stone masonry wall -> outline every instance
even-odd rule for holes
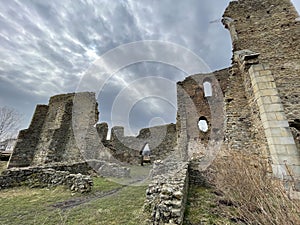
[[[175,123],[165,125],[142,129],[136,137],[132,136],[124,136],[124,127],[113,127],[111,133],[111,140],[102,141],[107,148],[109,148],[114,158],[122,162],[133,164],[140,164],[140,152],[145,144],[148,143],[151,151],[151,158],[154,160],[167,158],[166,157],[173,154],[175,147],[177,143],[177,132]],[[99,136],[103,136],[104,134],[100,132]]]
[[[146,200],[144,206],[144,212],[147,218],[146,223],[150,225],[167,224],[182,224],[185,208],[187,198],[188,184],[188,162],[168,161],[161,162],[160,160],[155,162],[153,169],[153,178],[146,192]]]
[[[58,95],[51,97],[48,106],[37,106],[33,119],[28,129],[20,132],[16,146],[9,162],[8,168],[17,167],[21,167],[33,165],[39,165],[50,164],[60,162],[68,163],[84,161],[83,153],[88,150],[91,152],[100,152],[102,146],[91,141],[95,139],[99,140],[96,129],[92,126],[98,121],[98,115],[97,104],[94,93],[86,92],[81,93],[74,93]],[[89,138],[89,145],[84,141]],[[94,149],[88,149],[92,147]]]
[[[181,151],[182,157],[186,160],[203,156],[207,153],[208,145],[210,143],[223,141],[223,136],[225,116],[224,111],[223,96],[227,87],[228,68],[223,70],[217,71],[211,74],[199,74],[188,77],[183,81],[177,83],[177,93],[178,119],[177,124],[179,132],[178,143],[178,147]],[[200,131],[198,125],[199,119],[203,117],[206,118],[208,125],[208,131],[206,132]],[[206,97],[204,95],[204,88],[203,84],[206,80],[211,84],[212,90],[212,96]]]
[[[278,93],[272,72],[269,69],[269,65],[265,64],[258,64],[250,67],[249,73],[251,78],[251,82],[254,92],[255,98],[259,108],[260,116],[264,129],[270,151],[270,154],[272,161],[273,172],[279,177],[292,175],[294,178],[296,177],[300,178],[300,153],[298,150],[292,135],[282,103]]]
[[[226,120],[225,143],[226,147],[233,150],[239,150],[252,152],[257,150],[257,143],[255,137],[256,132],[254,130],[251,111],[253,109],[249,107],[249,100],[248,100],[244,82],[241,72],[240,72],[233,66],[228,77],[228,84],[224,98],[225,104],[226,116]]]
[[[67,186],[70,190],[82,193],[91,191],[93,184],[93,180],[89,175],[90,168],[87,163],[78,163],[74,164],[65,165],[59,164],[50,166],[38,167],[32,167],[14,168],[3,171],[0,177],[0,190],[3,189],[24,185],[32,187],[51,187],[61,185]]]
[[[8,168],[15,167],[25,167],[30,165],[33,159],[39,140],[40,134],[41,134],[45,119],[47,115],[49,106],[45,105],[37,105],[37,106],[30,125],[28,129],[22,130],[20,131],[18,136],[16,145],[10,159],[9,163]]]
[[[235,33],[233,40],[233,52],[248,49],[254,52],[260,53],[260,63],[267,63],[274,77],[275,84],[287,118],[290,124],[300,119],[300,81],[299,77],[300,71],[300,38],[300,21],[295,19],[299,16],[289,0],[238,0],[230,3],[224,14],[225,21],[227,20],[226,25],[230,30],[231,34]]]
[[[234,57],[233,58],[233,74],[239,76],[245,87],[248,104],[251,108],[252,123],[249,130],[251,133],[251,144],[262,152],[269,152],[271,161],[273,164],[273,172],[278,175],[283,176],[292,174],[299,177],[299,163],[300,161],[299,152],[292,137],[297,141],[298,129],[294,129],[299,119],[299,111],[300,107],[299,100],[300,81],[299,77],[300,71],[300,41],[298,37],[300,33],[300,22],[295,20],[299,16],[289,0],[277,0],[273,1],[269,0],[240,0],[230,3],[224,14],[223,22],[229,30],[232,37]],[[290,123],[294,128],[292,133],[289,127]]]

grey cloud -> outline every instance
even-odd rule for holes
[[[156,40],[174,42],[194,52],[207,63],[212,70],[228,66],[230,62],[231,48],[229,34],[220,23],[210,23],[210,21],[220,18],[229,0],[206,0],[202,1],[194,0],[181,1],[167,0],[158,1],[146,0],[137,1],[133,0],[116,1],[106,0],[54,0],[50,1],[36,0],[27,1],[11,0],[0,6],[0,88],[0,104],[13,106],[26,112],[27,124],[32,113],[33,106],[39,103],[45,103],[51,95],[79,90],[78,86],[82,77],[92,66],[97,57],[122,44],[144,40]],[[148,93],[155,92],[157,96],[141,99],[132,108],[129,118],[125,118],[135,130],[146,125],[152,118],[157,116],[168,122],[175,120],[176,109],[163,99],[169,99],[176,102],[175,83],[188,75],[183,72],[164,64],[147,62],[129,65],[125,68],[120,68],[108,79],[99,78],[96,66],[91,77],[86,76],[87,84],[94,84],[83,88],[101,91],[98,97],[101,116],[101,120],[110,120],[112,106],[118,95],[124,87],[129,87],[139,79],[151,76],[162,77],[167,79],[175,85],[166,92],[163,83],[159,85],[155,79],[146,83],[139,82],[136,88],[131,87],[133,92],[124,97],[123,105],[129,104],[133,95],[136,100],[142,97],[141,92]],[[184,62],[185,56],[179,54],[171,60],[178,60]],[[111,67],[121,62],[112,60],[106,65]],[[124,121],[121,111],[115,117]]]

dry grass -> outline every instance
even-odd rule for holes
[[[268,165],[266,161],[256,156],[252,156],[248,154],[243,154],[239,152],[230,152],[227,157],[217,160],[214,166],[217,172],[214,178],[214,183],[217,189],[223,193],[224,201],[233,206],[234,210],[227,210],[225,213],[231,218],[235,218],[236,220],[245,224],[260,224],[271,225],[269,224],[280,225],[284,224],[289,225],[300,224],[300,206],[299,201],[293,200],[289,198],[281,182],[273,178],[269,172]]]
[[[2,172],[3,171],[6,169],[7,165],[8,162],[6,161],[0,161],[0,175]]]
[[[215,191],[213,188],[205,186],[190,185],[185,214],[184,221],[183,225],[194,225],[199,224],[214,225],[228,225],[235,224],[234,222],[230,221],[230,219],[223,215],[221,209],[219,201],[219,197],[214,193]]]

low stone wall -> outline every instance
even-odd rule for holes
[[[156,225],[161,224],[182,224],[185,208],[188,191],[188,168],[189,166],[187,162],[181,162],[175,161],[169,162],[157,161],[154,163],[153,176],[152,181],[148,187],[146,194],[146,199],[143,210],[146,215],[147,219],[146,224],[152,224]]]
[[[38,166],[35,168],[42,168],[47,169],[51,168],[57,171],[67,171],[71,173],[72,174],[76,174],[80,173],[85,175],[89,175],[92,169],[90,165],[86,162],[78,162],[74,163],[68,163],[70,164],[62,163],[55,163],[42,166]]]
[[[60,165],[53,166],[52,168],[48,167],[36,167],[18,168],[14,168],[3,171],[0,177],[0,190],[3,189],[25,185],[31,187],[52,187],[60,185],[66,185],[70,190],[82,193],[91,191],[93,184],[92,178],[88,175],[83,175],[80,173],[76,172],[76,174],[69,172],[72,171],[78,171],[76,170],[84,166],[85,164],[77,163],[79,164],[67,165],[64,166]],[[58,169],[67,169],[65,170],[56,170]]]

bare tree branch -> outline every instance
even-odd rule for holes
[[[0,107],[0,141],[5,139],[14,137],[17,133],[18,129],[19,129],[21,124],[22,118],[21,114],[14,109],[13,108],[5,107]]]

